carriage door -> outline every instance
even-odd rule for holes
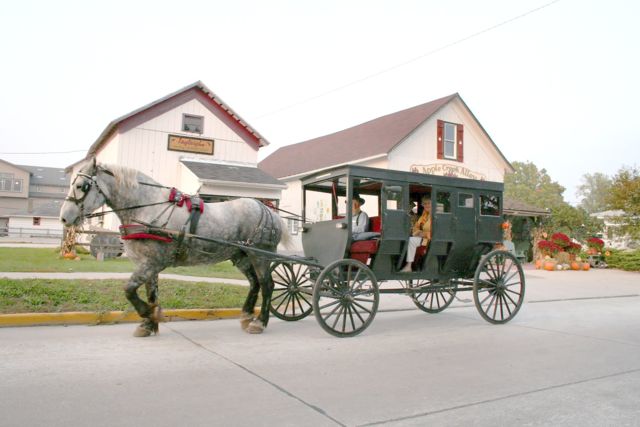
[[[475,198],[473,192],[466,192],[463,190],[459,190],[455,198],[455,213],[454,217],[456,238],[456,242],[459,246],[470,249],[476,244],[477,231],[476,228],[476,219]]]
[[[452,198],[454,194],[451,188],[441,187],[435,187],[432,196],[432,242],[439,242],[448,243],[454,240],[454,227],[452,207]],[[438,255],[445,255],[446,253],[440,253],[444,249],[438,249]]]
[[[502,241],[502,231],[501,227],[502,221],[502,202],[500,193],[481,191],[477,199],[478,206],[477,227],[478,242],[494,243]]]
[[[400,255],[404,246],[408,240],[410,226],[406,198],[405,196],[408,190],[406,185],[385,182],[383,187],[381,197],[382,231],[382,237],[378,253],[384,253],[394,255]]]

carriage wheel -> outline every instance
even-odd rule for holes
[[[491,323],[498,324],[506,323],[516,315],[523,303],[525,291],[525,277],[521,266],[516,257],[507,251],[495,250],[482,257],[477,267],[474,279],[473,294],[476,307],[483,318]]]
[[[423,311],[430,313],[437,313],[442,311],[450,305],[454,299],[456,294],[456,285],[449,282],[445,284],[439,283],[434,283],[427,280],[420,280],[416,281],[407,281],[407,286],[410,296],[417,307]]]
[[[271,267],[270,272],[274,287],[271,300],[270,311],[274,316],[286,321],[292,321],[299,320],[309,315],[313,309],[311,299],[313,283],[310,276],[310,267],[302,264],[294,264],[283,262],[275,262]]]
[[[357,335],[365,330],[373,320],[376,314],[379,302],[379,294],[377,281],[372,271],[365,265],[357,260],[349,259],[334,261],[320,273],[313,290],[313,308],[315,316],[323,329],[330,334],[339,337],[347,337]]]

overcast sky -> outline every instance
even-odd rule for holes
[[[157,1],[3,1],[0,19],[0,50],[2,57],[0,88],[0,158],[18,164],[64,167],[80,159],[110,121],[200,79],[272,143],[261,152],[260,159],[281,146],[330,133],[458,91],[509,161],[532,161],[567,188],[565,199],[575,204],[575,188],[584,173],[602,172],[612,176],[621,166],[640,164],[640,135],[637,103],[640,98],[640,5],[636,1],[527,0],[367,1]],[[7,153],[78,151],[54,154],[11,154]]]

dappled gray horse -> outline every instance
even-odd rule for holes
[[[202,204],[203,209],[197,219],[190,213],[192,201],[199,206],[198,201],[184,197],[174,189],[162,186],[147,176],[135,170],[118,166],[97,164],[94,159],[84,166],[72,181],[68,196],[61,209],[60,218],[65,226],[79,225],[83,219],[105,204],[113,210],[127,230],[136,229],[143,232],[124,237],[126,252],[137,267],[125,287],[126,296],[143,320],[134,333],[135,336],[148,336],[157,331],[161,315],[157,289],[159,272],[169,266],[214,263],[229,260],[246,276],[250,284],[249,292],[242,310],[241,327],[249,333],[261,333],[267,325],[269,317],[269,308],[273,284],[269,273],[270,259],[240,247],[211,242],[189,237],[182,239],[180,233],[185,230],[202,237],[247,245],[274,253],[281,238],[288,241],[289,236],[279,216],[255,199],[243,198],[226,202]],[[260,290],[263,294],[260,316],[254,320],[254,310]],[[138,296],[137,290],[143,283],[146,287],[147,303]],[[166,229],[174,232],[166,235],[155,229]]]

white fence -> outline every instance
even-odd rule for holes
[[[31,228],[24,227],[4,227],[0,229],[0,237],[5,237],[25,239],[32,238],[41,238],[62,239],[62,229]]]

